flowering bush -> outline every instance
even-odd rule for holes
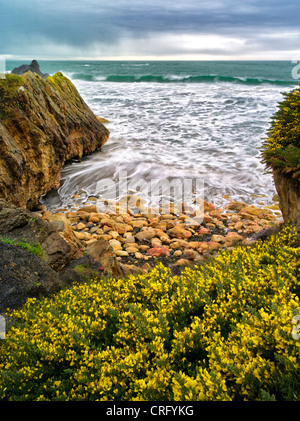
[[[273,117],[271,126],[267,138],[263,144],[262,153],[263,160],[267,166],[274,169],[278,169],[286,173],[293,173],[294,178],[300,178],[300,86],[288,94],[284,94],[284,101],[281,102],[277,111]]]
[[[223,252],[208,264],[192,269],[188,268],[179,276],[172,275],[168,269],[160,265],[148,274],[130,276],[124,280],[106,279],[74,285],[49,298],[28,300],[23,308],[9,313],[10,326],[5,340],[0,341],[0,399],[5,400],[254,400],[300,400],[300,343],[292,337],[292,317],[300,313],[299,292],[299,265],[300,249],[295,229],[287,226],[277,235],[252,247],[239,247]]]

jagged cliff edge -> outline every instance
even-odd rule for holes
[[[99,120],[84,101],[71,81],[61,73],[50,76],[45,80],[36,73],[29,71],[21,76],[11,74],[7,74],[5,79],[0,80],[0,197],[17,206],[31,209],[36,205],[43,194],[59,185],[61,169],[68,160],[81,157],[99,150],[109,138],[109,131]]]

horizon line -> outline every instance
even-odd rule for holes
[[[80,57],[50,58],[52,57],[42,58],[36,57],[32,58],[24,57],[9,57],[2,55],[3,58],[7,61],[30,61],[34,60],[41,61],[91,61],[89,62],[98,61],[184,61],[204,62],[215,61],[241,61],[248,62],[253,61],[260,62],[258,61],[265,62],[275,61],[282,62],[295,62],[295,59],[279,58],[264,58],[266,59],[258,58],[165,58],[167,57],[161,58],[148,57],[150,58],[142,57],[138,58],[130,57],[104,57],[100,58]]]

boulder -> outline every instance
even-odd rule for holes
[[[169,256],[170,254],[170,252],[168,248],[166,247],[154,247],[147,250],[147,254],[154,257]]]
[[[0,253],[1,257],[0,266],[0,312],[5,311],[7,308],[14,309],[21,307],[28,298],[48,295],[56,292],[60,290],[63,284],[58,274],[41,258],[15,245],[10,245],[0,241]]]
[[[0,237],[4,238],[8,238],[12,240],[25,241],[29,243],[35,243],[40,245],[43,250],[44,260],[52,269],[59,271],[74,258],[80,256],[80,251],[75,242],[69,241],[68,237],[64,233],[63,228],[59,232],[53,224],[28,210],[10,205],[5,201],[0,199]]]
[[[1,101],[0,114],[0,197],[17,206],[33,209],[43,194],[59,186],[61,169],[66,162],[74,158],[79,159],[83,156],[99,150],[107,140],[109,136],[109,132],[83,100],[72,82],[60,73],[48,77],[46,81],[36,73],[30,71],[20,76],[8,73],[4,79],[0,79],[0,97]]]
[[[103,240],[98,240],[92,244],[93,245],[88,246],[86,251],[87,255],[92,257],[95,261],[100,263],[103,269],[104,274],[108,276],[112,276],[116,278],[120,278],[120,277],[124,276],[124,272],[120,264],[117,259],[114,251],[112,246],[107,242]]]
[[[27,72],[30,71],[37,74],[44,79],[48,79],[46,78],[50,75],[49,74],[41,72],[40,67],[37,61],[35,60],[33,60],[30,65],[27,65],[25,64],[13,69],[11,72],[12,74],[21,75],[22,75]]]
[[[187,230],[182,227],[178,225],[173,228],[167,231],[168,235],[173,238],[186,239],[190,238],[192,235],[192,233],[188,230]]]

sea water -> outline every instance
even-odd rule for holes
[[[65,166],[62,171],[60,188],[47,194],[43,200],[49,208],[71,207],[74,202],[73,196],[77,194],[83,202],[91,195],[97,195],[97,183],[104,179],[118,180],[120,173],[125,174],[129,180],[142,180],[145,186],[155,179],[198,179],[203,181],[205,200],[221,206],[228,202],[228,198],[256,204],[271,204],[275,191],[272,175],[266,172],[264,165],[261,161],[260,148],[270,126],[270,120],[283,96],[282,92],[288,92],[296,87],[298,81],[292,78],[293,62],[253,61],[219,61],[213,62],[165,61],[40,61],[41,71],[53,74],[59,71],[72,80],[83,98],[95,114],[108,120],[107,126],[111,136],[101,150],[81,160]],[[10,62],[10,69],[21,63]],[[133,193],[141,193],[138,188]]]

